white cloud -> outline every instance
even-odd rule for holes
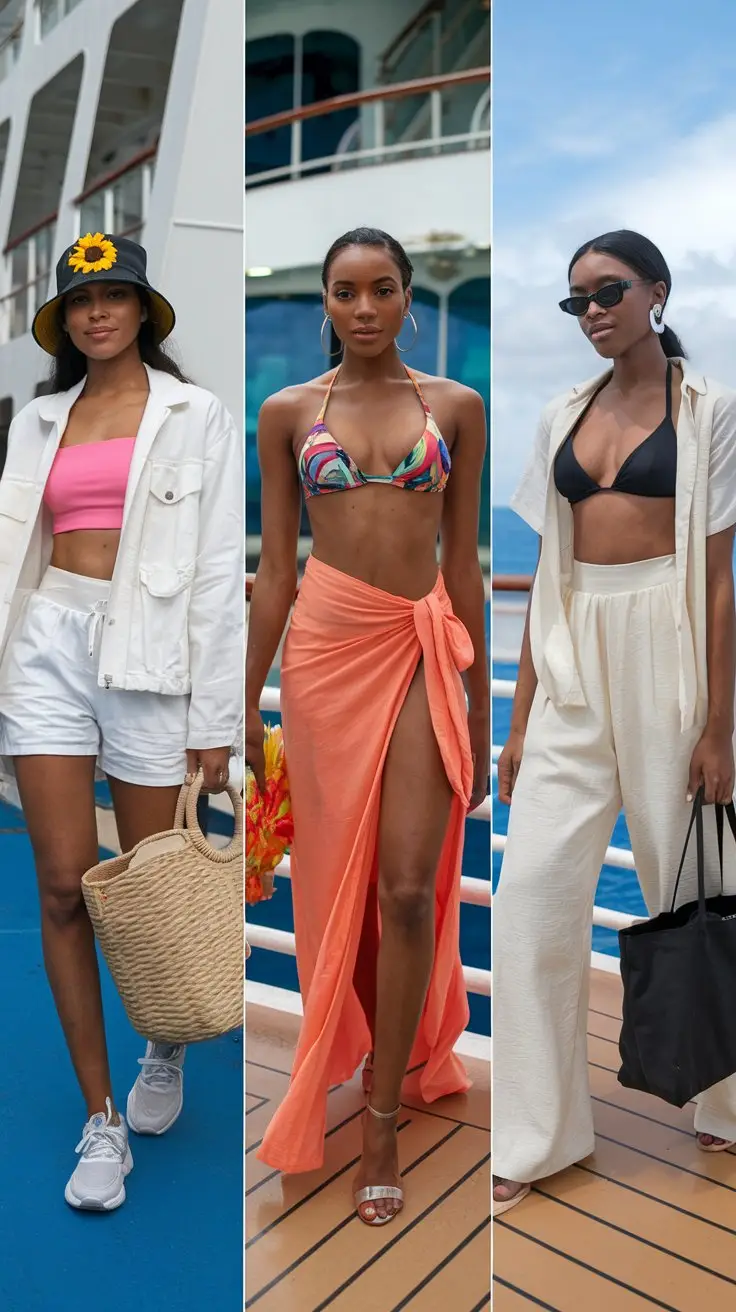
[[[543,404],[552,396],[600,370],[600,362],[575,323],[561,315],[556,303],[565,294],[567,262],[582,240],[619,226],[641,230],[660,246],[673,272],[673,291],[667,317],[681,337],[692,360],[707,374],[736,387],[736,151],[736,115],[727,115],[671,145],[654,172],[645,173],[645,156],[632,176],[632,154],[627,154],[625,167],[609,178],[605,190],[597,188],[547,215],[542,214],[493,241],[493,437],[494,503],[505,505],[521,473]]]

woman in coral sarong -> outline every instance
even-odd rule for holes
[[[382,231],[360,228],[334,242],[323,265],[324,331],[331,324],[342,347],[341,363],[327,374],[269,397],[261,410],[258,440],[262,482],[262,551],[251,604],[246,678],[247,758],[258,780],[263,780],[263,723],[258,706],[295,594],[301,490],[308,508],[313,544],[285,642],[281,671],[281,707],[295,833],[291,864],[297,962],[305,1013],[289,1089],[267,1132],[258,1156],[286,1173],[313,1170],[323,1162],[327,1091],[352,1076],[362,1062],[366,1096],[362,1157],[353,1190],[360,1220],[375,1226],[391,1220],[404,1205],[396,1135],[404,1076],[414,1071],[426,1102],[468,1089],[470,1083],[453,1047],[468,1022],[468,1008],[459,953],[459,893],[465,817],[486,797],[489,765],[489,686],[484,624],[484,587],[477,553],[478,513],[486,438],[485,408],[479,395],[454,381],[409,371],[399,354],[417,335],[411,308],[411,264],[401,245]],[[408,342],[397,341],[408,318]]]

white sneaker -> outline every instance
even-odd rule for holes
[[[88,1210],[112,1210],[120,1206],[126,1199],[125,1178],[133,1168],[133,1159],[128,1143],[127,1125],[121,1116],[119,1125],[111,1124],[112,1110],[109,1098],[106,1102],[106,1113],[96,1113],[85,1125],[82,1138],[76,1149],[80,1160],[66,1187],[65,1198],[70,1207]]]
[[[177,1119],[183,1107],[183,1066],[186,1050],[185,1045],[159,1044],[148,1041],[145,1057],[139,1060],[142,1070],[129,1094],[127,1105],[127,1118],[130,1129],[139,1134],[159,1135],[167,1131]]]

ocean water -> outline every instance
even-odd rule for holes
[[[532,574],[536,568],[538,545],[538,537],[509,507],[494,507],[492,517],[493,547],[493,574]],[[595,903],[610,909],[634,915],[647,915],[635,872],[604,866],[599,881]],[[505,741],[510,724],[511,700],[505,698],[494,698],[492,743],[501,746]],[[594,926],[593,945],[595,950],[618,956],[618,941],[616,932]],[[494,799],[493,828],[495,833],[506,834],[509,810],[497,801],[496,781],[494,780]],[[630,842],[623,813],[618,818],[611,840],[611,845],[630,850]],[[517,666],[493,662],[493,673],[495,678],[516,679]],[[501,864],[501,854],[493,854],[493,887],[497,885]]]

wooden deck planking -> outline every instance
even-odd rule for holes
[[[692,1104],[681,1110],[621,1086],[617,1081],[621,996],[621,981],[615,976],[592,973],[588,1050],[596,1132],[596,1150],[587,1161],[535,1186],[529,1200],[499,1219],[494,1229],[494,1312],[519,1312],[524,1307],[542,1306],[556,1312],[615,1312],[658,1307],[674,1312],[691,1312],[700,1305],[717,1312],[736,1307],[736,1162],[733,1154],[702,1154],[695,1144]]]
[[[247,1024],[246,1083],[248,1094],[246,1178],[246,1306],[261,1312],[320,1312],[328,1307],[336,1312],[436,1312],[490,1312],[490,1071],[487,1063],[468,1061],[475,1087],[468,1094],[426,1105],[411,1097],[403,1104],[400,1120],[400,1160],[406,1188],[406,1204],[400,1217],[387,1226],[371,1230],[356,1218],[352,1201],[352,1182],[360,1156],[363,1097],[359,1078],[330,1091],[324,1165],[320,1171],[286,1177],[259,1162],[255,1153],[271,1114],[286,1089],[299,1020],[250,1007]]]

